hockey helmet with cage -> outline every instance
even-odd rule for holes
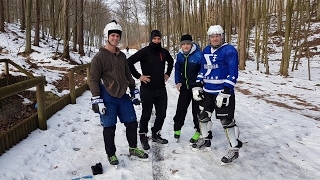
[[[215,46],[214,45],[210,45],[214,48],[217,48],[221,46],[221,45],[225,43],[224,35],[224,31],[222,27],[219,25],[212,25],[214,26],[210,26],[207,32],[208,38],[210,43],[210,35],[215,35],[213,34],[220,35],[221,35],[221,42],[220,44]]]
[[[120,39],[121,37],[122,31],[122,27],[114,20],[113,20],[105,26],[104,31],[104,36],[106,39],[107,40],[108,40],[108,36],[113,33],[116,33],[120,35]]]

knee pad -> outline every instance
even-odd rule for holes
[[[233,119],[221,119],[220,121],[224,129],[229,128],[236,126],[235,120]]]
[[[200,105],[199,106],[199,110],[202,111],[204,110],[204,107]]]
[[[134,122],[125,122],[124,124],[126,128],[133,129],[137,129],[138,125],[137,121],[132,121]]]
[[[211,112],[202,110],[198,115],[198,119],[199,121],[204,123],[207,122],[211,121],[211,117],[212,113]]]

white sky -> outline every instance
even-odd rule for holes
[[[290,77],[285,78],[278,75],[280,61],[274,61],[281,51],[281,47],[275,47],[276,53],[269,56],[271,76],[264,74],[264,67],[260,64],[261,71],[255,71],[256,63],[251,61],[247,62],[246,70],[239,72],[238,82],[236,86],[236,109],[235,118],[240,129],[240,139],[244,144],[240,151],[240,157],[232,164],[225,166],[221,166],[221,159],[227,151],[229,145],[220,122],[213,117],[213,138],[210,152],[193,152],[188,142],[194,133],[191,110],[189,109],[179,143],[175,142],[173,135],[173,118],[175,114],[177,99],[179,94],[175,88],[173,74],[167,83],[168,101],[167,115],[161,135],[169,141],[168,147],[160,147],[150,141],[151,147],[149,154],[149,162],[145,162],[129,157],[128,146],[125,136],[125,129],[123,124],[117,123],[116,137],[117,155],[120,162],[117,170],[109,164],[105,152],[101,126],[98,115],[92,112],[90,99],[92,94],[88,91],[77,99],[77,104],[67,106],[48,120],[48,130],[44,131],[38,129],[31,133],[29,137],[0,156],[0,180],[43,180],[70,179],[88,175],[92,175],[91,166],[99,162],[103,164],[104,174],[93,176],[95,180],[117,179],[121,180],[182,179],[188,180],[201,179],[209,180],[214,179],[245,180],[268,179],[320,179],[320,124],[319,120],[320,62],[314,58],[311,62],[312,71],[311,73],[312,81],[307,80],[307,66],[306,59],[302,59],[298,71],[289,72]],[[44,68],[39,70],[32,69],[17,53],[24,51],[23,38],[13,41],[14,37],[11,33],[6,34],[0,33],[0,45],[3,49],[0,58],[8,58],[23,66],[32,70],[37,75],[45,75],[48,82],[46,89],[60,95],[64,94],[57,91],[51,83],[60,78],[62,74],[67,72],[46,69],[45,66],[56,66],[71,67],[64,61],[49,58],[56,49],[48,46],[56,42],[49,42],[46,46],[41,42],[41,48],[31,47],[40,53],[33,52],[31,56],[34,62],[42,61]],[[85,57],[81,58],[76,54],[70,54],[75,61],[89,62],[92,57]],[[138,119],[139,121],[141,113],[141,106],[135,106]],[[11,25],[10,30],[20,33],[17,25]],[[3,73],[3,63],[0,63],[0,73]],[[154,117],[153,115],[148,126],[151,127]],[[245,89],[250,94],[242,94]],[[282,106],[274,104],[282,102]],[[134,50],[130,50],[130,54],[134,53]],[[162,156],[160,160],[155,156]],[[141,148],[140,141],[137,146]],[[11,70],[15,69],[10,66]]]

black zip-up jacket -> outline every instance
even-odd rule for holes
[[[165,87],[164,74],[170,75],[172,71],[173,67],[173,63],[174,61],[172,57],[168,51],[167,50],[163,48],[157,50],[153,49],[150,45],[143,48],[128,58],[128,62],[130,70],[133,76],[137,79],[139,79],[141,75],[147,75],[151,76],[150,79],[150,83],[149,81],[146,85],[143,81],[140,85],[150,89],[158,89],[163,88]],[[134,64],[138,62],[139,61],[140,61],[140,63],[142,74],[139,73],[135,67]],[[167,68],[165,73],[165,71],[166,61],[167,63]]]

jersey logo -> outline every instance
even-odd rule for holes
[[[217,57],[217,55],[215,54],[204,54],[204,57],[206,61],[206,64],[204,64],[204,69],[207,69],[207,73],[206,71],[205,76],[208,76],[211,72],[212,69],[216,69],[219,68],[218,64],[212,64],[212,62],[215,62]]]
[[[212,65],[205,64],[204,67],[204,69],[215,69],[219,68],[218,65],[219,64],[210,64]]]

